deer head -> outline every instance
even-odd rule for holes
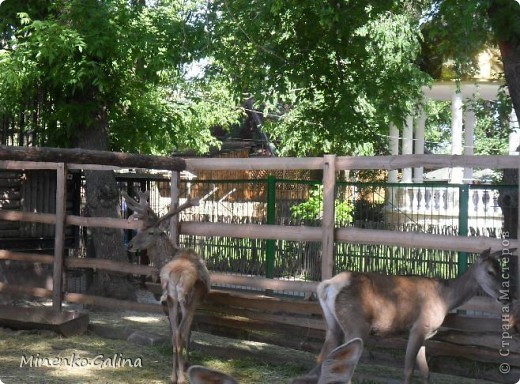
[[[490,296],[494,298],[498,301],[501,301],[501,291],[503,291],[502,271],[499,257],[502,253],[500,252],[491,253],[489,248],[481,253],[479,257],[472,267],[475,268],[474,276],[480,287]]]
[[[161,236],[166,235],[165,228],[160,227],[168,225],[168,220],[182,211],[191,207],[199,204],[199,200],[189,197],[186,202],[181,205],[176,209],[172,210],[160,218],[149,205],[149,191],[144,192],[139,192],[139,201],[132,198],[126,193],[122,191],[122,195],[125,199],[129,208],[134,211],[128,220],[141,220],[143,224],[142,227],[129,243],[129,250],[133,251],[141,249],[147,249],[154,245]]]

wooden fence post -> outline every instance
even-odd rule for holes
[[[267,182],[267,225],[274,225],[276,222],[276,179],[274,175],[269,175]],[[273,278],[274,274],[275,257],[276,249],[276,241],[273,239],[268,239],[266,242],[266,269],[265,273],[267,278]]]
[[[459,224],[458,235],[467,237],[468,233],[468,220],[469,212],[468,214],[469,196],[469,184],[463,184],[458,186],[459,200],[459,213],[458,226]],[[462,275],[468,268],[468,256],[466,252],[458,252],[458,276]]]
[[[323,281],[333,276],[334,259],[333,257],[334,249],[335,203],[335,163],[336,155],[325,155],[323,161],[323,207],[322,230],[322,260],[321,277]]]
[[[170,211],[178,208],[179,204],[179,200],[180,192],[179,188],[180,180],[180,173],[176,171],[171,171],[171,185],[170,183],[171,202]],[[179,218],[179,214],[171,216],[169,230],[170,228],[170,237],[176,247],[180,246],[179,245],[179,233],[178,228]]]
[[[66,208],[66,181],[67,171],[65,163],[59,163],[57,166],[56,202],[56,207],[55,242],[55,246],[53,268],[53,292],[52,297],[53,305],[53,309],[60,312],[62,308],[62,299],[63,261],[65,232]]]
[[[516,254],[517,254],[516,259],[514,262],[516,267],[516,276],[513,277],[514,280],[516,280],[516,296],[520,301],[520,250],[517,249]],[[517,202],[518,217],[520,218],[520,168],[518,168],[518,175],[517,182],[518,180],[517,193],[518,193]],[[516,239],[520,241],[520,220],[517,220],[517,230]]]

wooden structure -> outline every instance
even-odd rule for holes
[[[131,160],[134,167],[165,169],[172,170],[172,206],[178,202],[178,172],[184,169],[231,170],[279,169],[288,170],[323,170],[324,210],[322,227],[287,227],[279,225],[244,225],[182,222],[179,231],[184,234],[252,238],[317,241],[322,243],[322,278],[331,277],[333,270],[333,246],[335,242],[348,242],[450,250],[468,252],[479,252],[487,247],[499,251],[507,246],[502,240],[482,237],[457,237],[440,235],[396,232],[355,228],[334,228],[334,185],[336,172],[349,169],[396,169],[421,165],[428,167],[484,167],[519,169],[520,158],[511,156],[452,156],[420,155],[373,157],[336,157],[332,155],[311,158],[192,159],[184,161],[161,158],[134,155]],[[43,150],[41,159],[35,151],[28,162],[21,160],[20,149],[0,146],[0,169],[8,170],[27,169],[50,169],[56,172],[56,213],[22,212],[0,209],[0,220],[50,224],[55,226],[55,256],[21,253],[6,249],[0,251],[0,260],[16,260],[31,263],[35,262],[53,265],[53,289],[16,286],[0,283],[0,293],[13,293],[52,298],[54,310],[62,309],[62,301],[150,312],[162,313],[161,305],[131,302],[64,291],[62,287],[63,271],[69,268],[87,268],[139,275],[151,275],[156,271],[151,267],[97,259],[63,257],[65,226],[89,226],[133,229],[140,224],[120,219],[67,215],[65,210],[67,169],[105,170],[118,168],[124,155],[100,156],[91,153],[89,157],[67,158],[71,163],[63,163],[64,159],[59,150]],[[313,302],[245,293],[214,291],[198,316],[199,326],[233,330],[236,335],[251,335],[256,331],[256,338],[268,337],[270,341],[286,344],[292,340],[298,347],[314,350],[323,338],[324,325],[317,302]],[[444,325],[451,331],[429,343],[435,347],[427,353],[442,356],[461,356],[493,365],[506,364],[511,368],[510,374],[496,375],[493,379],[509,382],[520,373],[520,349],[516,339],[510,345],[507,356],[501,354],[490,344],[499,343],[504,334],[501,318],[486,319],[451,316]],[[316,282],[288,281],[212,273],[213,284],[263,289],[267,292],[284,291],[314,292]],[[478,298],[469,302],[463,309],[500,314],[500,309],[484,298]],[[378,344],[404,351],[404,339],[398,339]],[[508,250],[519,246],[519,240],[507,240]],[[486,332],[487,348],[482,347],[482,331]],[[294,338],[279,337],[294,333]],[[279,336],[264,336],[272,333]]]
[[[52,170],[0,170],[0,209],[4,209],[26,212],[54,213],[56,209],[56,172]],[[54,226],[46,224],[25,222],[1,221],[0,226],[0,236],[3,244],[3,248],[25,250],[52,250],[54,246]],[[66,210],[68,214],[79,214],[79,190],[78,186],[80,173],[73,173],[67,179],[67,191]],[[65,247],[70,248],[74,247],[76,235],[73,227],[68,227],[65,234]]]

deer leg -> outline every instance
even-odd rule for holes
[[[177,340],[178,334],[178,303],[171,298],[169,297],[167,298],[168,314],[170,326],[170,331],[172,339],[173,365],[171,382],[174,384],[178,383],[177,369],[178,366],[179,352]]]
[[[195,288],[187,303],[183,305],[181,302],[182,319],[179,325],[180,333],[182,335],[184,342],[184,346],[186,350],[186,357],[189,361],[189,348],[190,344],[192,323],[193,321],[197,306],[202,301],[205,294],[201,289]]]
[[[416,364],[423,378],[423,382],[426,384],[429,382],[429,370],[427,362],[425,350],[425,346],[423,345],[422,345],[417,355],[416,360]]]
[[[192,304],[196,303],[191,299],[188,303],[185,299],[180,301],[181,319],[177,331],[177,335],[176,340],[178,344],[179,357],[178,366],[178,383],[184,383],[184,350],[186,350],[186,355],[188,354],[189,348],[188,346],[190,337],[191,330],[191,326],[195,312],[195,306]]]
[[[405,377],[404,384],[410,384],[412,379],[415,364],[416,360],[420,360],[419,354],[421,349],[423,349],[423,355],[424,353],[424,346],[425,336],[422,334],[417,332],[415,326],[411,331],[409,337],[406,350],[405,361],[405,366],[404,371]],[[426,364],[425,355],[424,356],[424,361],[421,361],[420,365]],[[426,379],[425,383],[428,383],[428,379]],[[421,369],[423,373],[424,366]]]

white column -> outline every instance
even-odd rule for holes
[[[463,126],[462,95],[459,93],[454,93],[452,99],[452,155],[462,155],[462,138]],[[459,167],[454,167],[456,168],[452,168],[451,173],[450,183],[462,183],[463,175],[463,168]]]
[[[413,118],[411,115],[406,118],[406,123],[403,129],[402,154],[404,155],[413,154]],[[412,183],[412,168],[405,168],[402,172],[402,183]]]
[[[510,115],[510,121],[509,119],[510,124],[511,132],[509,136],[509,155],[519,155],[520,137],[520,133],[519,122],[514,109],[513,109]]]
[[[389,145],[390,153],[393,157],[399,155],[399,131],[394,124],[390,124],[389,131]],[[398,179],[398,170],[390,170],[388,173],[388,183],[397,183]]]
[[[476,124],[476,117],[474,111],[468,106],[464,114],[464,155],[474,155],[474,132]],[[473,168],[464,168],[463,181],[465,183],[472,183],[473,179]]]
[[[424,154],[424,139],[425,131],[426,115],[422,107],[420,110],[415,129],[415,139],[414,146],[415,154],[420,154],[420,155]],[[413,178],[414,183],[422,183],[423,179],[424,167],[415,167],[414,170],[414,180]]]

